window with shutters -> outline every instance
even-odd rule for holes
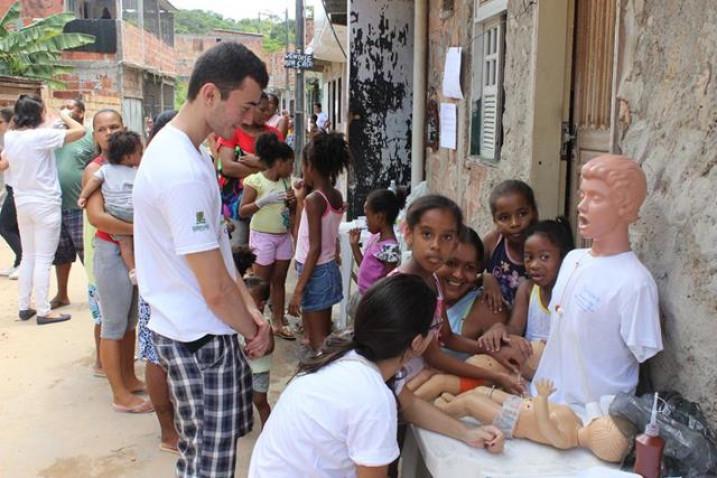
[[[484,0],[477,0],[472,51],[471,114],[470,135],[470,156],[489,161],[499,161],[502,143],[503,79],[505,16],[504,11],[496,11],[495,4]],[[489,7],[492,15],[485,19],[485,13]]]

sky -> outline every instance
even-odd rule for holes
[[[213,11],[221,14],[226,17],[237,19],[248,18],[257,18],[260,12],[263,14],[267,13],[273,13],[283,17],[285,9],[289,8],[289,18],[295,18],[295,0],[169,0],[173,5],[179,9],[200,9]],[[316,0],[305,0],[305,5],[313,5]]]

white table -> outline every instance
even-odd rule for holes
[[[504,453],[494,456],[484,450],[474,449],[456,440],[409,425],[402,453],[400,478],[527,478],[542,477],[565,478],[640,478],[639,475],[620,471],[617,466],[603,462],[586,450],[576,449],[563,451],[547,446],[520,439],[506,440]]]
[[[353,270],[354,262],[349,236],[349,232],[358,227],[362,228],[361,237],[362,244],[364,244],[371,234],[365,228],[365,220],[358,219],[348,222],[342,222],[339,226],[339,236],[341,260],[340,268],[342,281],[343,293],[343,299],[340,303],[339,314],[336,324],[338,329],[344,329],[347,325],[347,314],[349,301],[351,292],[352,280],[351,275]]]

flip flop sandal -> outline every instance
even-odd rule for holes
[[[179,455],[180,454],[177,448],[173,448],[163,443],[160,443],[158,447],[160,451],[170,453],[177,455]]]
[[[272,328],[273,334],[275,336],[283,339],[292,341],[296,339],[295,335],[291,332],[290,328],[286,325],[282,325],[280,328],[276,329],[277,328]]]
[[[137,414],[141,414],[154,412],[154,408],[150,400],[146,400],[140,404],[133,407],[129,407],[113,403],[112,404],[113,409],[117,412],[124,413]]]
[[[67,302],[55,300],[52,300],[50,303],[51,310],[71,305],[69,301]]]

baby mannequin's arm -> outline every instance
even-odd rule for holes
[[[535,413],[540,434],[544,436],[550,443],[553,446],[560,449],[567,449],[572,447],[568,437],[562,433],[556,423],[551,420],[548,402],[548,398],[555,390],[554,386],[552,381],[543,379],[536,382],[536,387],[538,394],[534,399]]]
[[[447,392],[455,395],[460,392],[460,379],[458,376],[447,374],[435,374],[418,388],[414,393],[418,397],[425,400],[432,401],[444,392]]]

